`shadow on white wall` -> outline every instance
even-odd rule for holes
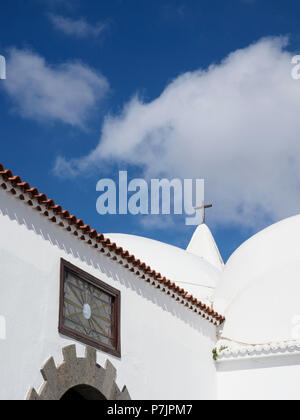
[[[44,216],[34,212],[32,208],[17,200],[7,200],[4,206],[0,206],[0,212],[19,224],[27,226],[27,229],[33,231],[44,239],[68,254],[105,274],[114,281],[132,290],[140,296],[158,306],[163,310],[168,312],[200,333],[204,336],[212,338],[215,333],[215,327],[199,315],[179,304],[173,299],[161,292],[120,265],[78,239],[62,228],[55,224],[50,223]]]

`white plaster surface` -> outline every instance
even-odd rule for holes
[[[245,242],[232,256],[226,264],[221,280],[216,289],[214,303],[215,310],[225,315],[226,319],[222,337],[231,340],[244,344],[251,344],[255,345],[281,341],[286,341],[300,337],[299,331],[300,301],[300,215],[279,222],[262,231]],[[294,337],[298,329],[298,337]]]
[[[133,399],[216,399],[216,370],[210,353],[215,341],[215,327],[172,299],[141,280],[122,267],[80,241],[61,228],[51,223],[28,206],[5,192],[0,191],[0,314],[6,318],[6,340],[0,342],[0,399],[24,399],[29,388],[33,386],[38,390],[43,381],[39,370],[51,355],[58,364],[62,362],[61,348],[76,341],[59,335],[58,329],[60,260],[63,258],[121,291],[122,301],[121,310],[122,358],[119,359],[98,351],[98,363],[103,366],[108,358],[117,369],[117,383],[121,388],[126,385]],[[84,356],[84,345],[77,344],[78,354]]]
[[[0,338],[0,400],[24,399],[29,388],[33,386],[38,390],[43,381],[40,372],[42,366],[51,355],[59,365],[62,361],[61,349],[68,344],[76,343],[78,355],[83,356],[85,346],[58,334],[60,259],[63,258],[94,276],[120,290],[122,299],[121,312],[122,359],[97,351],[98,363],[103,366],[108,358],[117,369],[117,382],[120,388],[126,385],[133,399],[188,399],[300,399],[300,352],[287,351],[284,355],[269,350],[248,359],[221,360],[215,364],[212,358],[212,349],[218,344],[214,326],[111,260],[85,244],[6,192],[0,191],[0,318],[5,325],[5,333]],[[254,236],[237,250],[226,265],[223,272],[209,263],[195,240],[193,253],[143,238],[126,235],[110,235],[112,239],[163,275],[180,284],[197,283],[195,291],[200,295],[207,289],[216,287],[215,308],[227,317],[219,338],[230,346],[274,343],[283,347],[287,340],[300,340],[300,215],[276,224]]]
[[[300,394],[299,385],[300,377],[300,359],[299,355],[291,356],[276,357],[247,361],[241,360],[230,362],[222,362],[218,367],[218,400],[300,400]]]
[[[175,283],[200,300],[204,303],[210,306],[214,290],[220,279],[222,273],[217,268],[202,258],[177,247],[154,240],[138,236],[122,234],[105,234],[109,239],[126,249],[136,257],[167,278]]]

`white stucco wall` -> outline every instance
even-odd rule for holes
[[[275,356],[254,360],[240,360],[229,362],[223,362],[218,365],[218,399],[223,400],[300,400],[300,390],[299,386],[300,378],[300,355],[289,355],[287,356]]]
[[[215,340],[215,327],[195,314],[124,269],[77,239],[4,191],[0,191],[0,317],[5,316],[7,340],[0,339],[0,399],[23,399],[31,385],[38,390],[42,382],[40,368],[51,355],[58,364],[62,362],[61,348],[75,341],[59,335],[58,330],[60,258],[63,258],[121,291],[122,300],[121,315],[122,358],[119,359],[98,351],[98,363],[103,366],[108,357],[118,370],[117,384],[122,388],[125,383],[133,399],[215,399],[217,394],[216,372],[211,353]],[[77,349],[79,356],[84,354],[84,346],[78,343]]]

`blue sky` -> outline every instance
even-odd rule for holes
[[[144,235],[185,248],[194,229],[185,226],[183,218],[163,218],[158,221],[138,216],[99,216],[96,211],[96,182],[103,177],[116,178],[118,170],[128,169],[130,178],[141,176],[197,177],[206,179],[206,200],[214,202],[214,208],[208,211],[207,219],[225,260],[249,236],[272,222],[296,213],[300,203],[296,196],[299,189],[298,156],[299,83],[290,78],[290,56],[300,53],[299,1],[237,0],[84,0],[12,0],[0,2],[0,53],[8,59],[7,80],[0,82],[1,162],[101,232],[120,232]],[[157,157],[153,148],[156,140],[161,145]],[[58,156],[64,164],[58,168]],[[120,151],[125,143],[126,153]],[[128,145],[132,138],[136,144]],[[177,124],[184,113],[185,118]]]

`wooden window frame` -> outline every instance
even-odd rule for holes
[[[59,325],[58,329],[59,333],[87,345],[110,354],[119,358],[121,358],[121,336],[120,332],[121,322],[121,292],[86,272],[80,269],[74,265],[63,259],[61,259],[60,270],[60,286],[59,319]],[[96,288],[111,296],[114,302],[113,306],[114,310],[113,317],[113,330],[114,348],[88,337],[84,334],[77,332],[70,328],[64,325],[64,300],[65,270],[69,271],[79,278],[82,281],[87,282]]]

